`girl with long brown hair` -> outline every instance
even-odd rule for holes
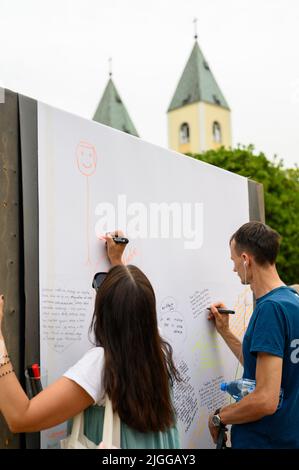
[[[103,424],[105,394],[111,400],[114,411],[118,413],[121,423],[121,448],[179,448],[179,439],[172,399],[172,385],[179,377],[173,361],[171,346],[160,337],[157,321],[155,295],[149,280],[141,270],[134,266],[124,266],[121,261],[124,248],[113,241],[113,233],[106,236],[108,258],[112,266],[97,291],[94,313],[90,331],[93,333],[95,346],[88,351],[84,356],[59,379],[31,400],[27,398],[14,373],[6,351],[1,326],[3,315],[3,299],[0,298],[0,339],[3,344],[0,384],[0,409],[12,432],[32,432],[49,428],[70,419],[84,410],[85,425],[84,430],[86,436],[97,444],[101,441]]]

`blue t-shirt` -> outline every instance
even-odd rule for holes
[[[233,425],[231,434],[232,448],[299,448],[299,296],[297,292],[286,286],[282,286],[273,290],[258,299],[243,340],[244,373],[242,378],[255,379],[257,352],[265,352],[283,358],[282,381],[281,386],[284,391],[283,406],[272,415],[268,415],[257,421],[243,424]]]

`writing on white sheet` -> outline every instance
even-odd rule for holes
[[[197,290],[191,295],[189,297],[191,305],[191,309],[192,313],[194,319],[198,318],[201,314],[205,313],[207,307],[212,303],[210,294],[209,289],[205,289],[201,290]]]
[[[218,408],[223,406],[228,403],[229,398],[227,393],[221,391],[220,386],[221,383],[225,381],[223,376],[217,376],[219,377],[214,377],[204,382],[203,383],[199,390],[199,394],[200,406],[202,408],[207,408],[210,413],[214,411]]]
[[[89,291],[85,290],[81,290],[57,288],[52,289],[44,287],[41,291],[41,309],[43,313],[41,320],[42,324],[41,329],[43,336],[43,340],[54,350],[59,353],[64,352],[69,346],[75,342],[80,342],[83,334],[86,335],[85,322],[86,324],[86,318],[91,317],[91,305],[92,297]]]
[[[176,300],[172,297],[167,297],[161,302],[160,309],[160,315],[159,322],[163,333],[163,337],[170,342],[177,352],[179,352],[186,338],[187,333],[186,326],[184,318],[181,313],[177,311],[177,304]]]
[[[186,433],[192,424],[195,418],[196,414],[198,410],[198,402],[194,388],[191,383],[191,377],[188,365],[184,360],[181,360],[178,366],[178,370],[180,374],[182,381],[178,382],[176,381],[174,385],[174,401],[178,419],[179,419],[183,426]]]

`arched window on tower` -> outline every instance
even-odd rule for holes
[[[213,124],[213,138],[214,142],[219,143],[223,142],[222,141],[221,127],[219,123],[220,122],[214,121]]]
[[[189,142],[190,140],[190,129],[188,123],[183,123],[180,127],[180,142],[181,144],[185,144]]]

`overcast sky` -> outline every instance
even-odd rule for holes
[[[199,44],[232,110],[233,144],[253,144],[270,158],[275,154],[284,159],[287,167],[299,162],[299,0],[4,0],[0,0],[0,80],[6,87],[91,119],[108,79],[108,57],[113,57],[113,78],[121,96],[141,137],[158,145],[167,146],[167,126],[166,111],[193,45],[193,18],[198,17],[198,36]]]

